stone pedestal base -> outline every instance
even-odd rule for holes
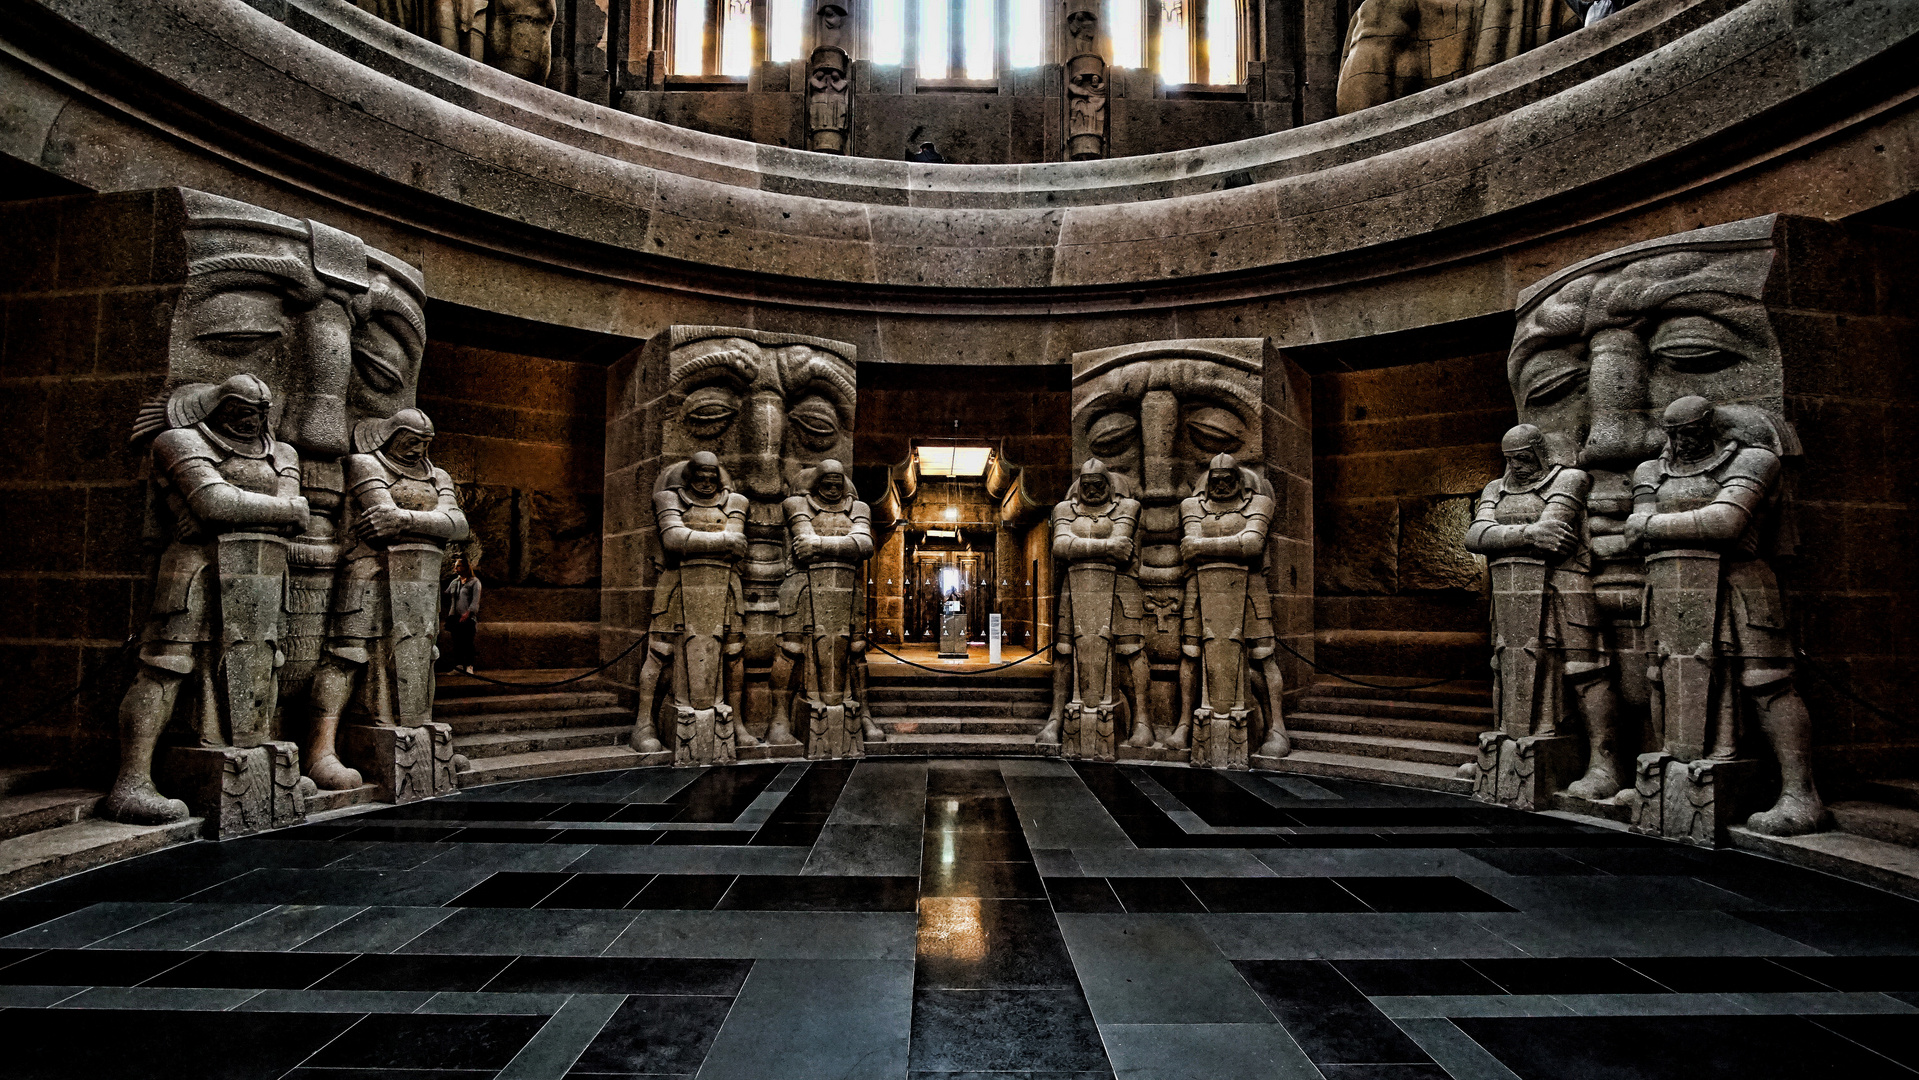
[[[1631,807],[1633,831],[1713,848],[1720,844],[1729,826],[1742,821],[1753,809],[1749,804],[1759,776],[1760,762],[1751,759],[1682,761],[1662,752],[1641,755],[1636,764],[1634,790],[1621,798]]]
[[[1136,761],[1160,763],[1187,763],[1190,758],[1190,750],[1159,747],[1136,747],[1122,743],[1115,748],[1115,757],[1119,762]],[[1258,765],[1262,761],[1270,762],[1282,759],[1264,758],[1254,755],[1249,760],[1252,767],[1272,767]]]
[[[801,744],[792,744],[776,745],[763,742],[756,746],[735,748],[736,761],[802,760],[806,758],[805,746]],[[668,762],[672,757],[669,752]]]
[[[1481,801],[1527,811],[1549,809],[1554,795],[1577,777],[1580,767],[1580,742],[1571,736],[1530,736],[1517,739],[1501,731],[1488,731],[1479,736],[1479,755],[1473,775],[1473,796]]]
[[[224,839],[301,823],[307,815],[300,783],[298,747],[291,742],[270,742],[258,747],[166,747],[157,755],[156,768],[160,790],[186,801],[195,816],[205,819],[204,834],[211,839]]]
[[[379,801],[398,804],[450,793],[457,788],[450,726],[435,723],[415,728],[373,725],[348,725],[341,732],[343,759],[361,772],[365,781],[377,788]]]

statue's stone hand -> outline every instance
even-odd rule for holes
[[[802,534],[794,538],[794,553],[796,560],[805,563],[811,563],[817,559],[822,549],[822,541],[818,536]]]
[[[397,536],[405,529],[407,513],[394,507],[374,506],[366,510],[361,520],[361,527],[366,534],[375,539],[390,539]]]
[[[1636,512],[1628,517],[1623,527],[1622,533],[1628,550],[1644,546],[1648,524],[1652,516],[1650,513]]]
[[[294,496],[289,499],[292,509],[292,525],[296,531],[293,535],[302,535],[309,529],[311,522],[311,512],[308,500],[303,496]]]
[[[1554,520],[1543,520],[1525,526],[1525,540],[1534,547],[1555,554],[1564,554],[1572,549],[1576,540],[1572,528],[1566,522]]]

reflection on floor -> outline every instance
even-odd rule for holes
[[[900,1078],[1320,1078],[1324,1080],[1552,1080],[1919,1076],[1919,908],[1906,900],[1739,853],[1697,851],[1436,794],[1332,780],[1027,760],[931,760],[647,770],[530,781],[218,845],[194,843],[68,879],[0,902],[0,1073],[10,1077],[455,1078]]]

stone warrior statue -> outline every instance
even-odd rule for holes
[[[122,760],[118,776],[101,809],[104,816],[127,823],[155,824],[186,819],[186,803],[160,795],[151,778],[156,741],[173,715],[182,683],[194,676],[198,693],[193,726],[203,747],[259,747],[270,740],[277,702],[277,674],[286,622],[287,536],[304,528],[310,511],[300,489],[297,451],[269,434],[271,392],[259,378],[242,373],[218,385],[196,383],[179,386],[163,401],[145,409],[135,427],[135,441],[153,435],[152,458],[173,533],[160,561],[151,614],[140,653],[141,665],[121,705]]]
[[[1116,680],[1129,695],[1132,715],[1130,746],[1143,747],[1153,744],[1149,713],[1150,671],[1141,629],[1144,607],[1138,576],[1137,527],[1141,503],[1121,494],[1120,484],[1097,458],[1086,460],[1074,485],[1052,513],[1052,554],[1066,569],[1058,600],[1056,652],[1067,661],[1056,665],[1055,714],[1040,737],[1041,742],[1061,741],[1062,756],[1113,760],[1115,753]]]
[[[1609,663],[1600,635],[1586,507],[1592,479],[1584,471],[1550,463],[1546,439],[1538,427],[1521,423],[1508,431],[1501,442],[1507,471],[1484,488],[1464,543],[1468,550],[1488,557],[1493,584],[1494,706],[1499,731],[1514,739],[1555,736],[1571,689],[1587,732],[1590,754],[1586,774],[1567,789],[1571,794],[1594,800],[1611,799],[1622,787],[1615,746],[1615,701],[1607,674]]]
[[[640,677],[638,713],[630,744],[643,754],[662,750],[653,719],[661,671],[671,664],[670,699],[674,709],[673,747],[676,764],[731,763],[737,746],[758,745],[737,721],[744,664],[744,599],[739,567],[747,552],[747,498],[736,492],[714,453],[703,451],[662,471],[652,496],[663,562],[650,623],[648,652]]]
[[[1170,745],[1184,746],[1192,718],[1192,765],[1247,769],[1251,694],[1257,698],[1268,723],[1258,754],[1282,758],[1291,750],[1282,718],[1284,679],[1276,659],[1270,596],[1265,579],[1266,543],[1276,503],[1259,478],[1228,453],[1213,458],[1201,489],[1180,503],[1181,530],[1180,555],[1187,568],[1182,615],[1181,716]]]
[[[327,647],[314,677],[312,726],[306,751],[306,773],[322,789],[343,790],[360,786],[361,774],[340,762],[335,745],[341,718],[364,674],[363,699],[370,718],[378,726],[414,728],[430,721],[435,689],[434,657],[438,628],[439,579],[446,545],[470,535],[451,476],[431,463],[428,454],[435,431],[430,419],[418,409],[403,409],[389,418],[360,420],[353,433],[354,454],[345,459],[346,533],[353,539],[336,587]]]
[[[772,679],[777,695],[768,743],[792,744],[789,713],[797,709],[804,718],[808,758],[860,757],[865,752],[862,714],[853,683],[856,666],[866,649],[863,564],[874,554],[870,508],[856,497],[840,462],[829,458],[801,475],[802,493],[785,499],[782,510],[790,539],[790,570],[780,590],[781,654]],[[803,694],[794,695],[792,685],[796,671],[803,680]]]
[[[1781,466],[1777,453],[1725,434],[1710,402],[1698,395],[1672,401],[1663,414],[1668,446],[1659,458],[1641,464],[1633,479],[1633,512],[1624,525],[1627,544],[1646,551],[1652,719],[1665,751],[1684,762],[1735,757],[1738,698],[1748,699],[1779,762],[1783,789],[1775,806],[1750,818],[1747,827],[1773,836],[1815,832],[1827,818],[1811,774],[1809,715],[1793,684],[1792,654],[1777,577],[1759,555],[1774,503]]]

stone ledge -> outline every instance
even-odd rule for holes
[[[1751,831],[1743,826],[1732,826],[1726,831],[1732,847],[1770,856],[1789,863],[1870,885],[1919,900],[1919,850],[1859,836],[1833,831],[1788,838],[1769,836]]]
[[[0,841],[0,897],[76,873],[200,837],[205,822],[199,818],[190,818],[183,821],[159,826],[126,825],[99,819],[90,819]]]

